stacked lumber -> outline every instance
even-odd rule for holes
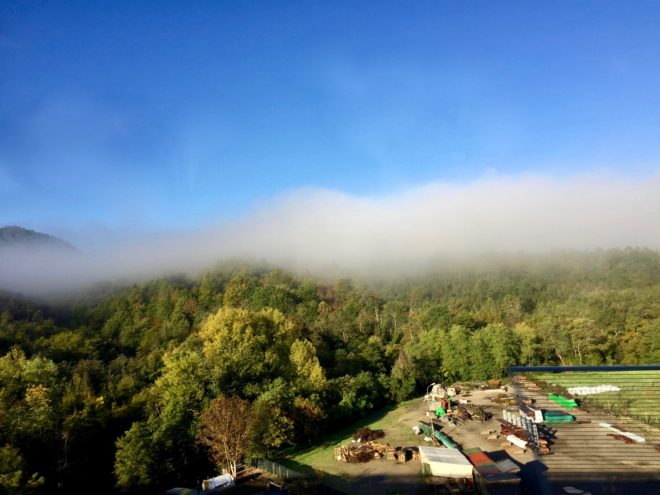
[[[530,440],[528,432],[523,428],[513,424],[501,418],[497,418],[497,421],[501,424],[500,429],[501,435],[505,437],[507,441],[522,448],[527,448],[521,446],[528,444]],[[538,446],[539,454],[544,455],[550,454],[550,450],[548,440],[544,438],[538,438]]]
[[[525,377],[522,375],[517,375],[513,377],[513,380],[529,390],[539,390],[540,388],[537,384],[529,380]]]
[[[498,420],[501,424],[500,432],[510,443],[519,447],[523,449],[527,448],[529,441],[529,437],[527,431],[523,428],[517,426],[505,420],[498,418]]]
[[[516,426],[511,423],[498,419],[501,423],[500,432],[502,436],[507,436],[512,435],[517,437],[525,441],[529,440],[527,431],[523,428]]]

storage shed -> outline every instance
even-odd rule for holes
[[[428,465],[432,475],[453,478],[473,478],[473,466],[465,456],[458,450],[439,447],[419,446],[421,462]]]

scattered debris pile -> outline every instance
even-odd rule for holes
[[[374,458],[374,446],[370,443],[363,444],[353,444],[339,447],[335,449],[335,460],[351,463],[356,463],[367,462]]]
[[[489,398],[490,402],[503,406],[508,407],[510,406],[513,407],[517,405],[518,401],[516,397],[512,395],[502,395]]]
[[[367,427],[363,427],[358,429],[352,437],[355,442],[368,442],[372,441],[377,440],[385,436],[384,430],[373,430]]]

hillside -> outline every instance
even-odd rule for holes
[[[198,434],[201,415],[218,395],[246,400],[256,423],[249,451],[254,455],[274,455],[286,448],[309,446],[320,434],[334,432],[384,406],[400,402],[423,393],[429,383],[439,381],[480,381],[503,375],[509,365],[649,364],[660,359],[660,253],[647,250],[622,250],[533,258],[483,269],[457,269],[420,278],[377,284],[345,279],[329,283],[272,269],[227,265],[197,278],[172,277],[114,289],[105,285],[52,306],[0,292],[0,412],[0,465],[13,474],[15,493],[24,493],[34,477],[41,493],[73,492],[95,483],[111,493],[115,484],[126,491],[151,493],[169,486],[190,484],[214,472]]]
[[[0,229],[0,248],[35,249],[52,249],[68,251],[75,251],[75,248],[68,242],[56,237],[47,234],[16,226],[5,226]]]

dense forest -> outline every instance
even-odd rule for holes
[[[504,375],[509,365],[576,364],[647,364],[660,362],[660,252],[630,250],[523,257],[474,266],[434,269],[427,275],[398,281],[343,279],[330,282],[263,267],[225,265],[196,278],[177,276],[126,286],[96,286],[79,295],[37,301],[12,293],[0,293],[0,493],[63,492],[94,486],[94,491],[150,490],[193,482],[215,472],[199,434],[201,413],[217,396],[240,397],[248,401],[259,426],[251,431],[250,455],[276,455],[285,449],[305,447],[318,436],[382,406],[422,393],[430,381],[477,381]]]

